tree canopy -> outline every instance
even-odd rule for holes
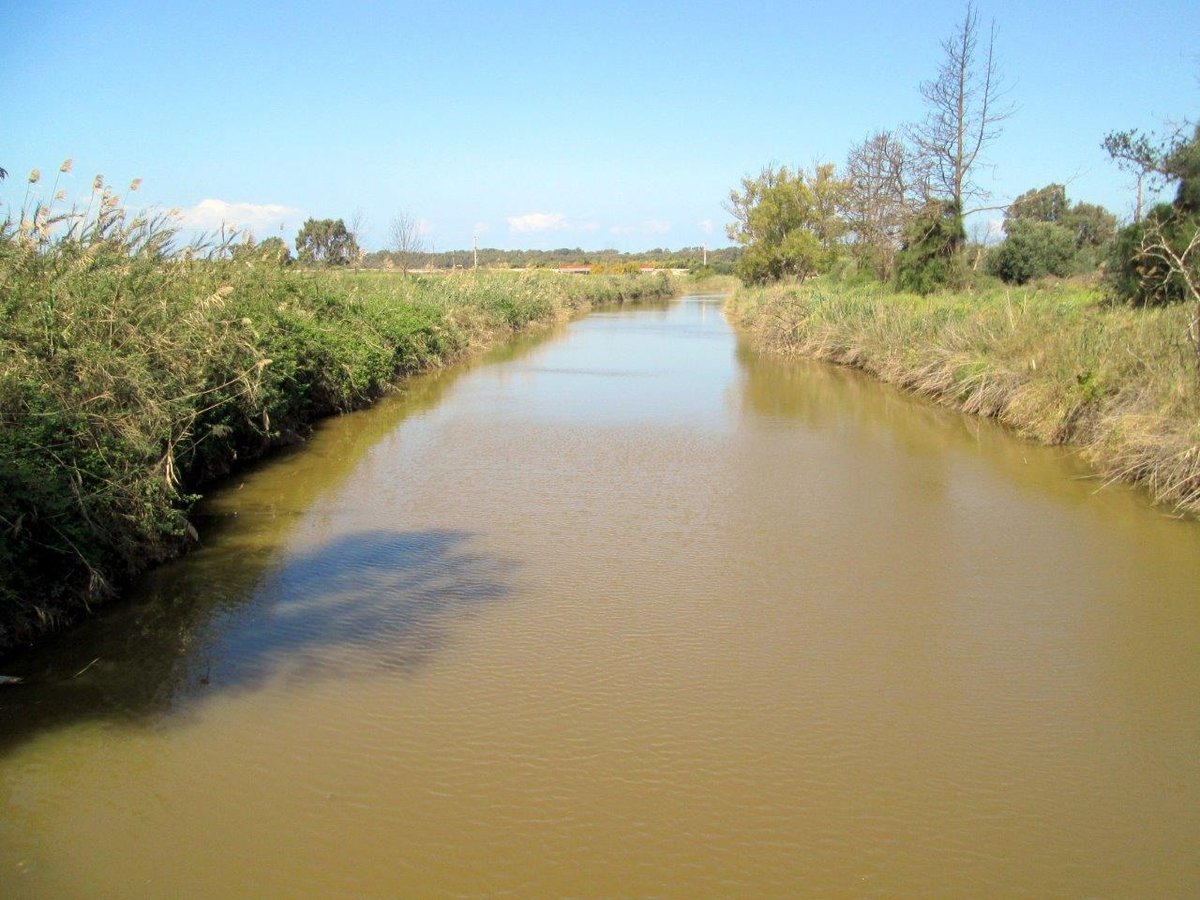
[[[335,266],[346,266],[359,255],[359,247],[354,237],[350,232],[342,219],[326,219],[318,220],[310,218],[303,225],[295,240],[297,255],[302,263]]]
[[[731,190],[726,208],[736,221],[727,227],[727,235],[745,248],[734,269],[743,280],[754,284],[784,277],[804,278],[827,268],[837,254],[838,242],[847,227],[839,212],[846,192],[846,181],[838,177],[833,164],[819,164],[810,172],[769,165],[755,178],[743,177],[741,189]]]

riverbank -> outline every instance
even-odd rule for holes
[[[922,296],[894,293],[878,285],[848,287],[821,280],[808,285],[737,290],[726,306],[732,322],[749,332],[757,346],[770,352],[807,356],[854,367],[967,412],[997,418],[1025,436],[1044,443],[1074,446],[1106,478],[1142,483],[1157,500],[1183,512],[1200,513],[1200,385],[1195,354],[1186,336],[1190,310],[1179,306],[1143,309],[1107,305],[1095,288],[1057,283],[1019,289],[995,288],[974,293]]]
[[[668,277],[566,277],[555,273],[479,274],[378,279],[281,267],[267,259],[188,261],[105,241],[36,248],[11,235],[0,244],[0,459],[0,652],[22,645],[85,614],[139,572],[182,551],[196,534],[186,517],[200,487],[239,464],[297,440],[317,418],[364,406],[404,376],[446,364],[516,332],[551,325],[599,304],[665,298],[676,291]]]

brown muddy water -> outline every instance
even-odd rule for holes
[[[1170,518],[1131,488],[1102,488],[1064,453],[1023,443],[992,424],[945,411],[842,369],[761,358],[736,342],[713,297],[690,297],[663,308],[595,314],[543,339],[522,341],[474,365],[420,379],[373,409],[324,423],[310,444],[221,488],[204,507],[203,549],[152,574],[130,600],[5,670],[28,683],[0,688],[0,893],[7,897],[810,896],[1198,897],[1200,884],[1200,525]]]

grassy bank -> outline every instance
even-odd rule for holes
[[[703,275],[701,276],[685,276],[681,282],[682,289],[690,292],[701,293],[730,293],[739,287],[741,283],[736,277],[729,275]]]
[[[194,535],[186,515],[200,485],[237,464],[293,440],[316,418],[365,405],[400,377],[448,362],[520,330],[552,323],[597,304],[668,296],[675,286],[665,277],[567,277],[552,273],[374,278],[290,269],[257,259],[191,261],[164,253],[155,229],[123,226],[48,242],[10,228],[0,235],[0,651],[67,623],[139,571],[180,551]]]
[[[1036,441],[1076,446],[1103,476],[1143,483],[1157,500],[1183,511],[1200,512],[1200,386],[1195,355],[1187,339],[1188,310],[1182,307],[1143,309],[1106,305],[1096,289],[1058,284],[925,297],[894,293],[880,286],[847,287],[818,281],[802,288],[793,286],[738,290],[727,305],[732,321],[749,331],[762,349],[823,359],[854,367],[972,413],[995,417]]]

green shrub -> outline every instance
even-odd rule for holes
[[[1024,284],[1031,280],[1048,275],[1064,277],[1072,272],[1076,251],[1076,236],[1072,231],[1062,226],[1032,219],[1013,219],[1006,223],[1007,238],[988,253],[986,264],[988,272],[1009,283]]]

